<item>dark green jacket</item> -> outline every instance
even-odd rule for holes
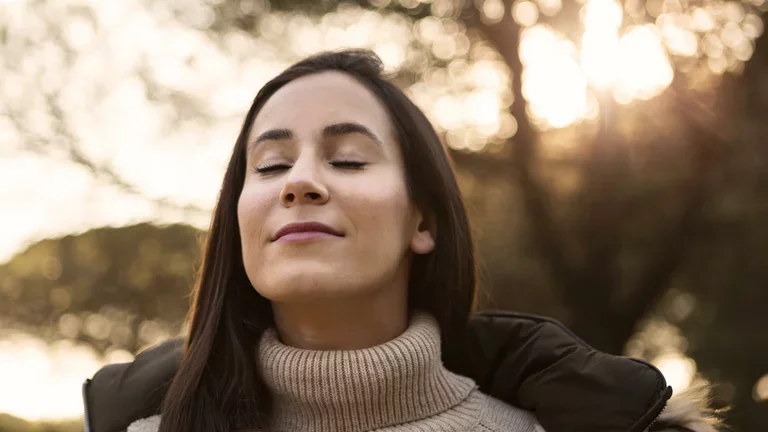
[[[546,432],[705,432],[716,431],[706,413],[705,399],[677,402],[660,371],[645,361],[605,354],[592,348],[557,321],[542,317],[508,312],[485,311],[471,317],[466,343],[470,358],[465,370],[456,372],[474,379],[482,392],[534,413]],[[83,385],[86,432],[123,432],[131,422],[159,413],[161,402],[181,359],[183,342],[179,339],[174,339],[143,352],[131,363],[107,365]]]

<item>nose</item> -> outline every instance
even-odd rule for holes
[[[282,190],[281,189],[280,198],[282,204],[287,207],[299,204],[314,204],[318,205],[323,204],[328,201],[329,195],[328,190],[321,181],[312,162],[306,161],[297,161],[291,169]]]

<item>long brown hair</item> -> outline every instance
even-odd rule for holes
[[[371,90],[386,107],[402,152],[408,190],[411,200],[431,214],[437,227],[435,249],[427,255],[414,255],[410,271],[408,302],[409,314],[417,308],[429,312],[438,320],[441,331],[443,363],[456,372],[462,353],[459,345],[475,300],[475,256],[466,212],[448,155],[433,127],[422,112],[393,84],[383,75],[381,59],[369,50],[343,50],[322,53],[298,62],[270,81],[258,93],[246,116],[226,171],[207,238],[200,274],[195,286],[190,316],[190,327],[182,361],[163,403],[160,432],[223,432],[260,429],[266,427],[271,407],[271,398],[258,372],[255,347],[264,330],[274,324],[269,300],[260,295],[251,285],[244,269],[237,215],[237,203],[244,184],[247,140],[254,119],[267,100],[284,85],[300,77],[331,70],[346,72]]]

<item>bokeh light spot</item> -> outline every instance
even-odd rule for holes
[[[758,402],[768,401],[768,372],[758,380],[755,384],[753,391],[753,399]]]
[[[536,5],[537,3],[539,9],[543,15],[550,16],[554,16],[559,13],[562,8],[562,0],[537,0]]]
[[[512,15],[515,22],[524,27],[528,27],[533,25],[537,22],[539,15],[539,11],[536,5],[532,1],[524,0],[515,3],[512,8]]]
[[[504,15],[505,7],[501,0],[485,0],[482,5],[482,12],[485,19],[490,23],[496,23],[502,20]]]
[[[696,362],[692,359],[679,353],[668,353],[655,358],[652,362],[663,374],[669,386],[673,388],[675,392],[679,392],[687,388],[692,382],[697,370]]]

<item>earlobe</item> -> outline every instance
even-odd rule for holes
[[[411,250],[417,254],[426,254],[432,252],[435,246],[436,228],[434,223],[431,218],[427,219],[423,219],[423,215],[421,221],[417,227],[411,242]]]
[[[419,254],[425,254],[430,253],[434,249],[435,243],[432,233],[428,230],[418,230],[414,236],[411,243],[411,248],[414,253]]]

